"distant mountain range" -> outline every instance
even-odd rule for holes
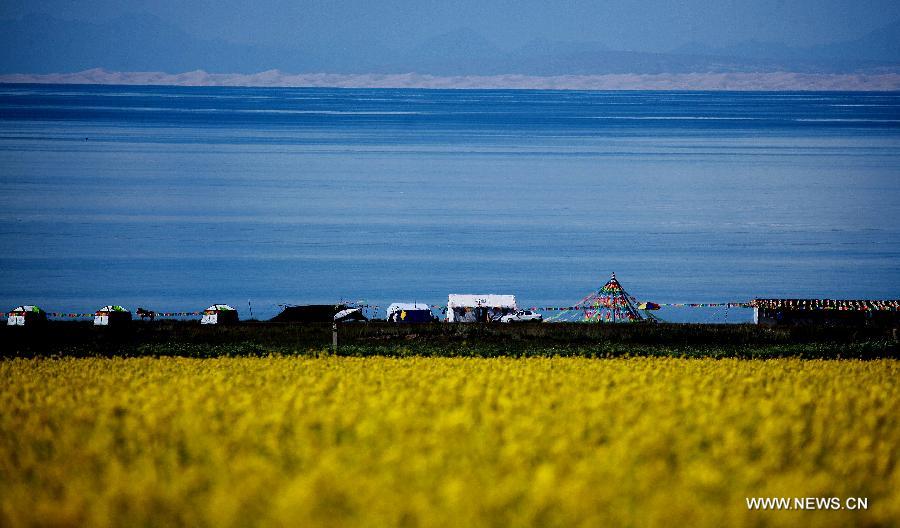
[[[263,46],[197,39],[175,26],[148,14],[124,16],[102,23],[60,20],[48,15],[32,15],[16,20],[0,21],[0,74],[43,74],[73,72],[101,68],[108,71],[183,72],[202,70],[206,72],[247,74],[274,69],[292,73],[367,74],[383,75],[411,73],[439,76],[491,76],[516,74],[530,76],[579,76],[625,74],[652,75],[700,73],[744,73],[789,72],[801,74],[855,74],[880,75],[900,73],[900,20],[852,41],[800,49],[771,43],[749,42],[725,47],[691,44],[663,53],[615,50],[590,42],[560,42],[536,40],[514,50],[503,50],[478,33],[464,29],[449,32],[406,49],[387,49],[374,42],[305,42],[301,40],[291,47]]]
[[[251,74],[218,74],[197,70],[175,74],[159,72],[112,72],[101,69],[93,69],[80,72],[60,74],[0,74],[0,83],[82,84],[183,86],[317,87],[362,88],[481,89],[597,90],[650,90],[811,91],[900,91],[900,73],[815,74],[786,72],[758,72],[651,74],[622,74],[535,76],[524,75],[450,76],[415,74],[290,74],[275,70]]]

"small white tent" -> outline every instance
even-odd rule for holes
[[[514,295],[483,294],[450,294],[448,298],[447,317],[447,322],[485,322],[498,321],[504,314],[515,312],[517,308],[516,300]]]
[[[7,326],[23,326],[44,323],[47,321],[46,313],[39,307],[32,305],[23,305],[15,308],[8,313]]]
[[[215,304],[205,309],[200,324],[229,324],[238,322],[238,312],[231,306],[224,304]]]
[[[360,308],[347,308],[336,313],[333,317],[333,321],[336,323],[345,323],[359,321],[365,321],[367,320]]]
[[[132,321],[132,315],[130,311],[118,305],[107,305],[95,312],[94,321],[94,325],[101,326],[105,326],[125,323]]]

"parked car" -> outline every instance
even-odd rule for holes
[[[500,322],[504,323],[521,322],[541,322],[543,318],[541,314],[528,310],[520,310],[513,313],[505,315],[500,318]]]

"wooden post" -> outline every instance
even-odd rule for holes
[[[333,330],[332,337],[332,351],[335,355],[337,353],[338,345],[338,323],[334,321],[332,329]]]

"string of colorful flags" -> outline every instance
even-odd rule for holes
[[[91,313],[78,313],[56,312],[45,312],[46,317],[59,318],[92,318],[99,314],[95,312]],[[155,316],[172,317],[183,317],[204,315],[204,311],[194,311],[192,312],[154,312]],[[0,312],[0,317],[7,317],[16,313],[22,313],[20,312],[10,312],[6,313]]]
[[[662,307],[685,308],[750,308],[808,310],[836,310],[885,311],[900,311],[900,300],[886,300],[882,301],[868,300],[793,299],[757,299],[749,302],[678,303],[662,303],[642,302],[636,303],[639,310],[657,310]],[[592,310],[597,308],[597,304],[571,305],[569,306],[542,306],[520,307],[520,309],[543,312]],[[154,311],[155,317],[187,317],[204,315],[204,311]],[[90,318],[96,316],[97,312],[88,313],[46,312],[46,317],[57,318]],[[388,307],[375,304],[359,303],[348,303],[357,308],[376,310],[385,309]],[[436,304],[427,306],[434,310],[446,311],[447,305]],[[0,317],[7,317],[19,312],[0,312]]]
[[[745,302],[705,303],[663,303],[639,302],[637,307],[642,310],[653,310],[663,306],[672,307],[684,307],[697,308],[704,307],[751,308],[753,303]],[[520,309],[536,311],[570,311],[597,308],[596,304],[586,304],[584,305],[577,305],[560,307],[554,306],[542,306],[520,307]],[[379,305],[361,304],[354,305],[361,308],[380,309],[387,308]],[[446,310],[447,305],[429,305],[430,308],[440,310]],[[485,308],[490,308],[490,306],[485,306]]]
[[[654,310],[661,306],[684,307],[749,307],[749,303],[640,303],[639,308],[643,310]],[[566,307],[546,306],[523,307],[519,309],[537,311],[570,311],[597,308],[592,305],[575,305]],[[203,315],[204,311],[155,311],[154,315],[158,317],[186,317]],[[45,312],[47,317],[58,318],[88,318],[96,316],[97,312],[87,313],[53,312]],[[354,304],[354,307],[375,310],[386,309],[386,306],[371,304]],[[431,309],[445,311],[448,306],[435,304],[436,305],[428,305]],[[7,317],[15,312],[0,312],[0,317]]]

